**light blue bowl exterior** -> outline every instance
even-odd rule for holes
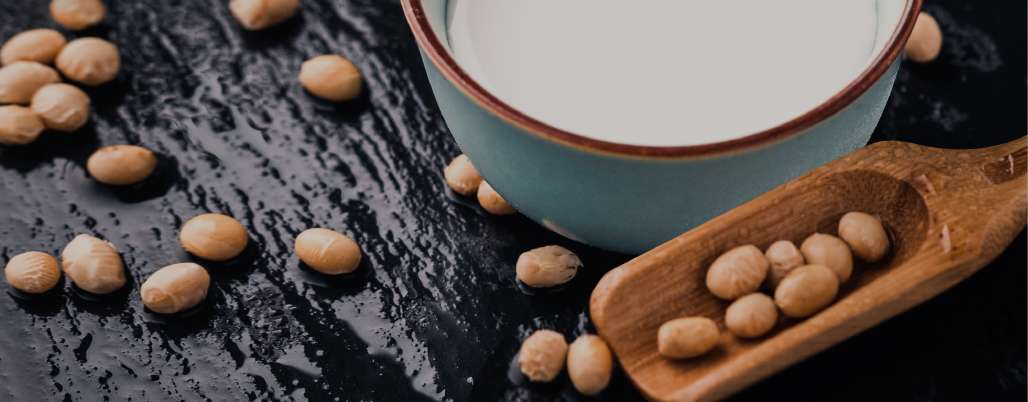
[[[422,52],[425,68],[439,107],[454,138],[489,183],[523,214],[546,227],[569,238],[602,248],[632,254],[641,253],[742,203],[788,180],[837,158],[867,143],[882,114],[898,70],[899,58],[876,83],[854,102],[833,116],[797,135],[764,146],[702,159],[657,159],[614,155],[579,149],[543,138],[520,129],[481,107],[457,89]],[[425,1],[426,13],[436,30],[444,25],[445,1]]]

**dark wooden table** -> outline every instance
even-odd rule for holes
[[[565,377],[550,386],[525,386],[508,373],[520,339],[536,327],[556,328],[570,337],[591,329],[584,305],[599,276],[628,258],[565,241],[521,217],[489,217],[446,195],[440,168],[458,152],[432,99],[414,43],[396,0],[304,1],[302,16],[283,26],[261,33],[242,32],[221,0],[110,1],[108,22],[87,34],[105,37],[120,45],[125,67],[116,82],[90,91],[96,109],[90,126],[75,134],[46,134],[30,147],[0,148],[0,262],[28,249],[57,253],[76,233],[94,233],[113,241],[121,250],[131,278],[126,291],[93,301],[64,284],[62,290],[38,300],[19,300],[0,284],[0,400],[33,401],[289,400],[390,401],[435,400],[578,400]],[[1024,401],[1026,394],[1026,240],[1023,233],[995,263],[942,296],[747,390],[732,400],[849,401]],[[875,139],[896,139],[946,147],[977,147],[1003,142],[1026,134],[1026,2],[1018,0],[978,2],[929,0],[928,9],[937,16],[947,36],[941,60],[929,66],[905,65]],[[185,219],[205,211],[223,211],[239,218],[251,231],[254,247],[232,264],[207,264],[214,278],[208,303],[193,316],[168,320],[145,312],[139,300],[138,285],[159,266],[190,259],[176,243],[177,229]],[[364,266],[353,278],[329,279],[301,270],[291,252],[292,236],[309,226],[329,226],[352,235],[366,252]],[[513,264],[520,251],[550,243],[564,244],[582,255],[587,268],[565,292],[547,296],[527,297],[515,286]],[[84,161],[97,146],[116,143],[142,144],[162,154],[160,173],[142,187],[117,190],[94,184],[83,171]],[[366,74],[367,94],[357,101],[337,106],[308,97],[294,79],[306,57],[333,51],[349,56]],[[43,0],[0,1],[0,40],[27,28],[54,27]],[[620,374],[603,399],[625,401],[640,398]]]

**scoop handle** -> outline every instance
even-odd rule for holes
[[[912,184],[922,195],[931,214],[932,222],[930,228],[939,239],[944,249],[951,251],[962,245],[967,246],[963,252],[972,252],[971,259],[978,260],[983,265],[1003,251],[1025,226],[1028,219],[1028,183],[1025,178],[1028,167],[1028,137],[1022,137],[1015,140],[991,147],[968,150],[956,150],[932,148],[905,143],[890,144],[900,165],[907,165],[907,177],[900,177]]]
[[[978,201],[979,213],[965,213],[963,217],[967,222],[979,222],[985,219],[989,221],[982,226],[983,230],[979,257],[990,261],[1001,253],[1025,227],[1028,222],[1028,179],[1025,174],[1028,169],[1028,137],[1022,137],[1016,140],[996,146],[983,149],[974,173],[985,178],[976,194],[970,192],[967,197],[975,197]],[[957,209],[964,200],[957,198],[952,202],[959,203],[952,208]]]

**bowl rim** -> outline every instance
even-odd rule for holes
[[[587,152],[629,157],[672,159],[707,157],[751,149],[796,136],[841,111],[870,89],[889,69],[902,52],[919,14],[923,0],[907,0],[900,20],[887,42],[874,61],[846,86],[824,101],[797,117],[761,131],[717,142],[678,146],[654,146],[619,143],[592,138],[555,127],[521,112],[488,91],[470,76],[451,55],[432,28],[424,9],[422,0],[400,0],[408,24],[418,44],[423,52],[446,78],[470,99],[484,109],[520,129],[537,137]]]

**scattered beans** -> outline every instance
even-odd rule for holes
[[[121,288],[126,282],[123,263],[115,247],[111,243],[86,234],[79,234],[62,251],[61,258],[64,272],[73,283],[81,289],[94,294],[109,294]]]
[[[306,265],[315,270],[324,274],[335,275],[349,273],[357,269],[362,258],[362,254],[358,245],[349,237],[332,230],[321,228],[313,228],[304,231],[295,238],[294,248],[297,255]]]
[[[695,357],[703,354],[715,348],[719,341],[719,330],[717,324],[711,319],[704,317],[686,317],[668,321],[661,326],[658,331],[658,350],[661,355],[673,359],[678,359]]]
[[[153,273],[143,284],[140,291],[142,300],[145,306],[156,313],[171,314],[183,311],[196,306],[206,298],[210,282],[210,277],[206,270],[198,264],[192,263],[180,263],[166,266]]]
[[[43,130],[44,126],[41,120],[27,107],[16,105],[8,105],[4,106],[0,106],[0,144],[5,145],[22,145],[30,143],[37,139]]]
[[[33,251],[29,251],[15,256],[8,261],[4,271],[6,281],[14,288],[23,292],[33,294],[41,294],[55,287],[60,279],[60,272],[55,258],[46,253]]]
[[[328,100],[338,102],[349,100],[357,97],[362,89],[362,79],[359,69],[348,60],[338,55],[322,55],[313,58],[303,63],[298,77],[300,82],[305,89],[316,96]]]
[[[111,145],[100,148],[88,158],[86,166],[87,170],[94,179],[102,183],[112,185],[126,185],[138,183],[150,176],[155,169],[157,161],[152,151],[139,146],[129,145]]]
[[[261,30],[281,23],[293,16],[300,9],[300,4],[299,0],[232,0],[229,4],[230,11],[243,27],[248,30]]]
[[[775,291],[775,303],[786,316],[797,318],[807,317],[819,311],[829,305],[834,299],[838,291],[839,283],[838,276],[828,267],[818,264],[800,266],[793,270],[780,284]]]
[[[536,331],[523,341],[518,357],[518,361],[521,372],[532,382],[549,382],[558,376],[563,369],[568,351],[568,345],[563,335],[551,330],[543,329]]]
[[[0,68],[0,103],[27,104],[31,101],[33,95],[45,85],[60,82],[60,77],[54,69],[40,63],[28,61],[17,61]]]
[[[768,288],[774,290],[785,276],[793,269],[804,264],[804,258],[800,251],[791,241],[785,240],[779,240],[772,244],[765,252],[765,257],[770,262],[770,267],[767,279]]]
[[[752,293],[736,300],[728,307],[725,313],[725,326],[730,332],[739,337],[746,338],[752,338],[762,336],[772,329],[777,322],[778,316],[778,310],[773,300],[768,296],[761,293]]]
[[[837,237],[825,234],[815,233],[807,238],[801,245],[801,251],[804,257],[806,264],[818,264],[823,265],[831,269],[837,276],[840,284],[846,282],[852,274],[853,262],[852,253],[848,245],[842,240]]]
[[[25,31],[17,34],[8,39],[0,49],[0,64],[8,65],[18,61],[30,61],[45,64],[50,64],[67,42],[64,36],[55,30],[39,28]]]
[[[97,86],[113,80],[119,72],[121,63],[119,50],[114,44],[99,38],[88,37],[73,40],[66,45],[57,56],[55,63],[57,68],[69,79],[90,86]]]
[[[880,220],[874,216],[861,212],[849,212],[840,219],[838,226],[838,234],[849,246],[856,257],[868,263],[873,263],[882,259],[889,252],[890,244],[888,236]]]
[[[32,98],[31,109],[40,119],[47,128],[58,131],[71,132],[81,128],[89,120],[90,106],[90,99],[84,92],[74,86],[62,83],[44,85]]]
[[[711,264],[706,276],[706,284],[711,293],[722,299],[733,300],[757,290],[765,279],[768,271],[769,263],[760,249],[752,245],[744,245],[733,248],[720,256]]]
[[[607,387],[613,371],[613,359],[609,347],[603,339],[595,335],[582,335],[572,342],[567,353],[567,367],[569,376],[574,387],[579,393],[590,396],[598,394]]]
[[[509,215],[517,212],[500,194],[496,192],[492,186],[487,182],[483,180],[480,184],[477,191],[477,198],[481,207],[488,212],[495,215]]]
[[[99,24],[104,18],[106,14],[106,8],[100,0],[53,0],[50,4],[50,9],[51,15],[56,22],[65,28],[75,31],[82,30]]]
[[[530,250],[521,254],[516,263],[516,275],[519,280],[530,287],[541,288],[553,287],[567,282],[574,278],[578,270],[583,264],[577,255],[563,247],[554,245],[550,245]]]
[[[448,166],[444,169],[444,176],[449,187],[455,192],[464,196],[468,196],[476,192],[483,180],[478,172],[470,160],[465,154],[461,154],[452,160]]]
[[[210,261],[226,261],[237,256],[243,252],[248,243],[249,238],[246,229],[235,219],[225,215],[214,213],[207,213],[195,217],[186,222],[182,227],[179,238],[184,249],[191,254]]]
[[[929,14],[921,12],[918,17],[912,32],[905,47],[905,55],[912,61],[920,63],[926,63],[935,60],[940,53],[943,39],[941,30],[936,20]]]

